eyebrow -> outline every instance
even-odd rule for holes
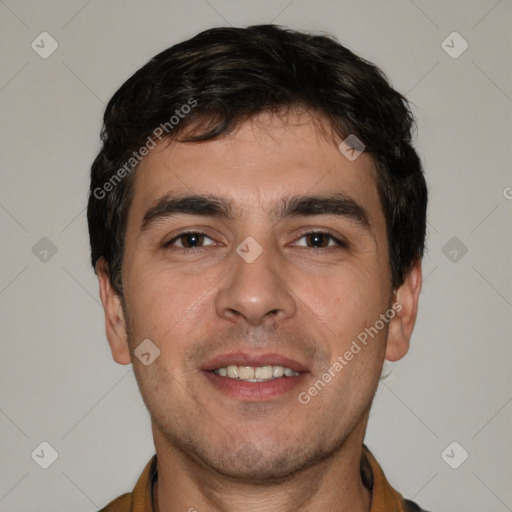
[[[273,209],[272,214],[278,220],[289,217],[327,215],[333,215],[346,218],[357,223],[363,228],[367,230],[371,229],[370,217],[367,210],[347,195],[339,193],[326,196],[322,195],[294,196],[285,198]],[[199,195],[173,196],[166,195],[159,199],[144,215],[141,225],[141,232],[147,230],[154,224],[176,215],[195,215],[232,220],[237,216],[241,216],[241,210],[235,207],[232,201],[226,198],[210,195]]]
[[[141,231],[149,229],[149,227],[157,222],[176,215],[197,215],[206,217],[210,217],[230,219],[234,219],[234,208],[231,201],[220,197],[205,195],[192,195],[173,197],[166,195],[158,200],[155,205],[146,212],[143,218],[141,226]]]
[[[324,196],[296,196],[284,199],[278,208],[276,213],[277,217],[307,216],[322,215],[333,215],[346,218],[355,222],[365,229],[370,231],[371,227],[370,217],[366,209],[350,197],[341,193]]]

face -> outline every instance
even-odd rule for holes
[[[156,438],[222,474],[255,479],[283,477],[328,455],[358,431],[362,440],[365,419],[377,386],[384,358],[397,359],[407,351],[403,318],[408,302],[400,314],[388,314],[397,295],[391,290],[386,225],[378,197],[372,160],[365,152],[352,162],[339,150],[335,141],[322,136],[310,114],[261,115],[245,123],[233,134],[209,142],[159,144],[142,162],[135,177],[133,198],[128,218],[123,265],[124,316],[105,276],[100,274],[103,300],[107,311],[107,333],[115,360],[121,363],[132,362],[141,393],[150,413]],[[157,358],[146,367],[132,352],[147,338],[161,351]],[[363,343],[361,333],[371,327],[378,332]]]

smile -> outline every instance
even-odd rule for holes
[[[279,365],[250,366],[238,365],[230,365],[226,367],[220,367],[213,371],[214,373],[222,377],[241,380],[249,382],[264,382],[283,377],[299,376],[299,372],[294,371],[290,368]]]

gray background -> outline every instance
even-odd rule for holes
[[[383,67],[396,88],[412,100],[419,130],[417,146],[424,163],[430,190],[429,233],[419,318],[409,354],[380,385],[373,408],[366,440],[397,490],[435,512],[494,512],[512,510],[512,342],[511,188],[512,60],[512,4],[510,0],[450,1],[393,0],[389,1],[223,0],[124,1],[46,1],[0,0],[0,59],[1,163],[0,222],[3,246],[0,279],[1,332],[0,385],[0,511],[93,511],[132,487],[153,451],[149,419],[138,392],[131,368],[114,364],[105,337],[97,281],[89,265],[85,208],[89,167],[99,147],[99,131],[105,103],[125,79],[157,52],[210,26],[274,22],[300,29],[329,31],[355,52]],[[48,469],[42,469],[30,455],[45,440],[60,455]],[[451,58],[440,43],[456,30],[470,45],[458,58]],[[452,469],[441,455],[454,440],[470,454],[458,469]],[[58,42],[58,49],[45,60],[31,48],[32,40],[47,52],[51,43],[38,37],[45,30]],[[461,461],[461,448],[447,451],[452,465]],[[461,50],[461,40],[447,39],[452,52]]]

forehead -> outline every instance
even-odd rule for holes
[[[289,112],[282,115],[263,113],[248,120],[227,135],[199,143],[162,141],[144,159],[136,171],[130,217],[139,216],[164,196],[180,195],[209,194],[230,199],[238,216],[253,214],[268,215],[275,210],[275,204],[287,196],[344,193],[363,205],[372,216],[378,216],[381,211],[375,183],[375,169],[371,157],[364,153],[352,162],[337,148],[342,139],[335,136],[325,120],[309,112],[299,113]]]

